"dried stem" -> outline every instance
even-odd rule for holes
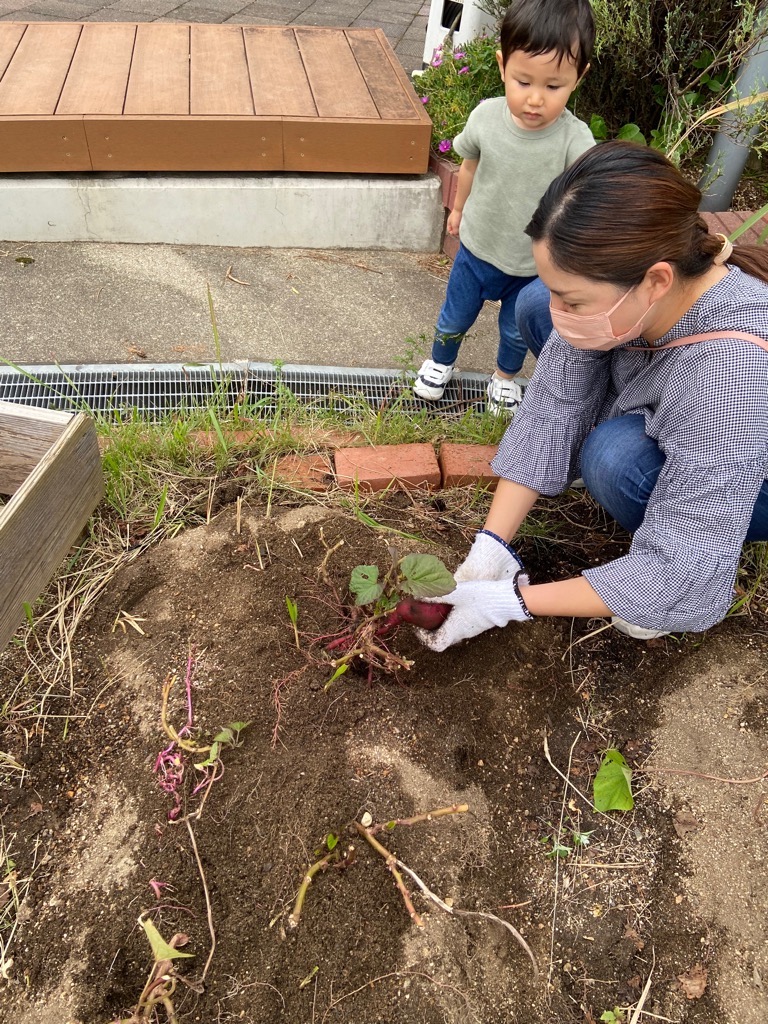
[[[423,921],[415,909],[401,873],[395,865],[398,863],[397,858],[372,836],[370,831],[359,823],[354,822],[357,831],[385,860],[386,866],[394,878],[397,886],[402,896],[409,915],[416,926],[420,928],[424,927]]]
[[[385,829],[390,830],[397,826],[402,825],[410,826],[416,824],[430,821],[432,819],[455,814],[466,813],[469,809],[468,804],[455,804],[448,807],[441,808],[413,816],[409,818],[395,819],[386,823],[376,824],[369,827],[369,833],[374,834]]]
[[[201,880],[203,888],[206,906],[208,923],[211,940],[211,946],[202,974],[201,981],[205,980],[208,971],[216,948],[216,936],[213,921],[209,890],[208,889],[204,872],[200,858],[194,834],[189,819],[186,819],[186,824]]]
[[[398,858],[396,858],[396,864],[414,880],[424,895],[430,899],[438,906],[446,912],[452,915],[478,918],[487,920],[500,925],[510,932],[527,954],[532,964],[534,972],[534,980],[538,980],[539,974],[538,964],[530,947],[517,930],[508,922],[489,912],[471,911],[455,908],[444,902],[441,898],[431,891],[415,872]]]
[[[288,918],[288,925],[290,930],[294,930],[298,927],[299,921],[307,891],[314,877],[319,871],[324,870],[335,856],[335,852],[330,852],[322,858],[309,866],[303,879],[296,898],[293,909]]]
[[[170,692],[179,677],[173,672],[165,681],[162,692],[161,723],[164,731],[168,737],[184,750],[194,753],[210,753],[211,746],[198,746],[182,738],[168,721],[168,704]]]

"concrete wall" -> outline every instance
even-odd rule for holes
[[[439,251],[443,220],[440,182],[435,175],[404,177],[325,175],[298,176],[280,175],[91,175],[5,175],[0,178],[0,239],[8,241],[85,241],[214,245],[248,247],[346,248]]]

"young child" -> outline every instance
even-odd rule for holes
[[[499,50],[496,55],[506,96],[485,100],[472,111],[465,128],[452,143],[462,157],[455,204],[447,222],[448,233],[460,236],[460,246],[448,281],[446,297],[437,322],[431,357],[423,362],[413,386],[414,395],[427,400],[440,400],[451,377],[463,336],[476,321],[485,300],[500,300],[498,365],[487,387],[488,411],[512,416],[522,399],[521,389],[513,379],[521,370],[527,349],[515,324],[515,306],[520,289],[536,279],[531,242],[523,232],[548,185],[581,154],[595,144],[589,128],[566,109],[567,101],[588,68],[595,32],[589,0],[512,0],[501,25]]]

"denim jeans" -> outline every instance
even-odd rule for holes
[[[550,301],[550,292],[539,278],[534,278],[532,282],[522,289],[516,302],[516,322],[523,343],[537,358],[553,328],[549,307]]]
[[[603,422],[589,434],[583,446],[581,456],[581,470],[586,487],[603,508],[628,532],[634,533],[642,523],[650,496],[666,458],[656,442],[645,434],[644,415],[629,414]],[[768,481],[760,489],[746,537],[747,541],[768,541]]]
[[[522,367],[526,353],[526,346],[516,325],[516,301],[521,289],[535,281],[536,277],[515,277],[478,258],[461,244],[450,274],[445,300],[438,318],[431,356],[433,361],[447,365],[454,365],[464,335],[475,322],[486,300],[501,301],[501,307],[498,320],[500,337],[497,359],[498,370],[511,375],[518,373]]]

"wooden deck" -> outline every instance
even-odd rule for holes
[[[427,171],[431,123],[382,30],[157,23],[92,23],[0,22],[0,172],[102,171],[267,171],[420,174]]]

